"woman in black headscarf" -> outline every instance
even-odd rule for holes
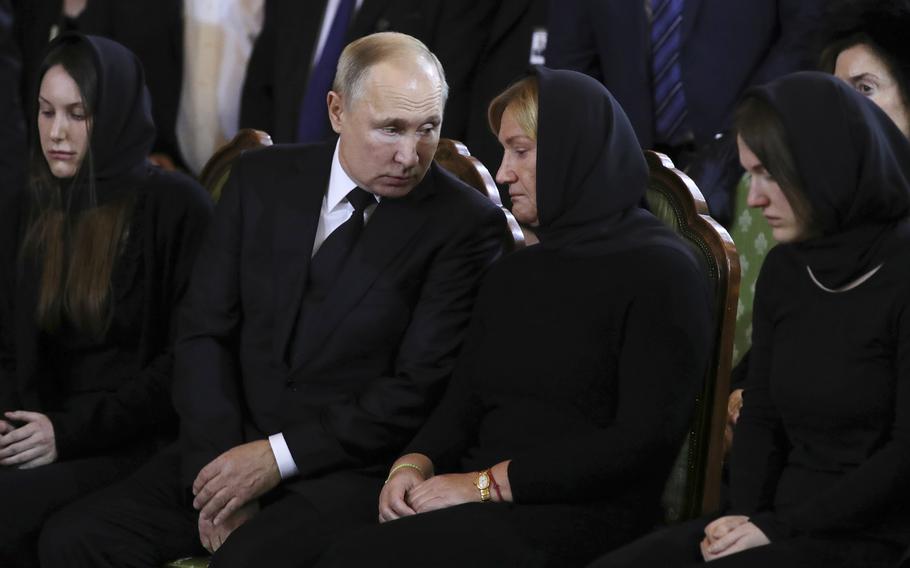
[[[633,130],[619,105],[600,83],[580,73],[537,68],[534,75],[509,88],[491,106],[491,124],[506,152],[497,179],[510,186],[515,217],[536,230],[541,243],[505,257],[487,274],[479,294],[468,339],[447,394],[403,456],[393,464],[379,503],[381,525],[353,535],[343,535],[319,566],[401,566],[539,566],[578,565],[643,533],[660,518],[659,498],[672,463],[679,450],[707,361],[710,311],[705,279],[687,246],[640,205],[649,173]]]
[[[741,163],[752,175],[748,204],[761,208],[780,244],[769,253],[757,281],[752,355],[731,462],[731,511],[723,517],[698,521],[653,534],[600,560],[596,568],[635,566],[689,566],[708,559],[719,566],[753,567],[891,566],[910,539],[910,280],[910,144],[888,115],[839,79],[820,73],[799,73],[750,91],[737,112]]]
[[[174,433],[176,419],[169,402],[173,314],[187,281],[197,243],[211,213],[211,202],[200,186],[188,178],[150,168],[147,159],[155,133],[141,67],[134,55],[119,44],[102,38],[67,33],[53,43],[45,56],[33,102],[28,188],[16,205],[0,212],[0,426],[0,565],[22,565],[32,553],[29,542],[50,511],[123,475]]]

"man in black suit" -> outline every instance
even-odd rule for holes
[[[327,11],[330,2],[326,0],[267,0],[263,30],[257,40],[248,65],[241,103],[240,126],[266,130],[277,143],[300,141],[297,136],[301,105],[315,65],[318,61],[317,51],[322,58],[320,40],[335,14]],[[476,62],[484,44],[489,17],[497,4],[486,0],[362,0],[346,27],[346,43],[374,32],[397,31],[411,35],[423,41],[438,57],[444,66],[451,91],[445,112],[447,120],[442,135],[461,139],[468,119],[469,85]],[[330,134],[327,123],[324,128],[326,135]]]
[[[714,216],[727,221],[732,206],[729,195],[741,175],[734,138],[728,135],[736,102],[747,87],[761,84],[809,65],[814,31],[821,21],[823,0],[630,0],[603,2],[592,0],[551,0],[546,58],[548,66],[578,70],[596,77],[608,87],[627,113],[643,148],[657,148],[668,153],[681,166],[692,164],[691,172],[704,193]],[[681,4],[680,44],[678,65],[688,113],[680,130],[683,134],[679,140],[661,140],[655,124],[656,106],[652,90],[655,80],[651,53],[657,49],[651,34],[667,5]]]
[[[386,33],[369,36],[346,47],[327,106],[338,144],[273,147],[243,155],[234,165],[197,264],[183,316],[176,352],[174,401],[181,418],[181,450],[164,453],[128,481],[65,509],[46,524],[40,546],[43,566],[96,566],[151,565],[206,549],[215,552],[212,566],[306,565],[316,560],[328,541],[352,525],[376,521],[376,501],[387,466],[415,432],[443,390],[464,333],[479,276],[497,253],[505,227],[501,212],[477,192],[432,164],[447,91],[441,65],[424,45],[408,35]]]

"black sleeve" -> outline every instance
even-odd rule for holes
[[[242,157],[233,166],[210,226],[203,240],[184,303],[180,312],[176,345],[173,395],[174,405],[180,418],[181,479],[184,486],[190,486],[200,470],[221,453],[244,442],[244,406],[239,393],[240,374],[237,356],[241,319],[240,294],[240,255],[243,209],[239,180],[245,167]]]
[[[263,27],[254,44],[247,66],[241,97],[239,124],[239,128],[253,128],[274,134],[273,130],[275,109],[275,91],[274,78],[279,22],[276,21],[276,13],[275,0],[265,0],[265,10]]]
[[[771,399],[769,384],[770,365],[773,359],[772,344],[773,327],[770,310],[770,287],[775,281],[776,256],[773,251],[766,259],[758,276],[753,311],[752,345],[750,353],[748,376],[744,386],[742,410],[735,429],[735,441],[733,445],[730,469],[731,477],[731,512],[748,515],[771,509],[775,491],[789,448],[789,444],[778,412]]]
[[[582,502],[605,499],[626,491],[629,485],[662,472],[664,478],[677,454],[690,418],[696,394],[703,380],[710,348],[710,308],[703,275],[689,262],[677,270],[643,284],[626,313],[617,373],[616,414],[612,423],[580,437],[539,446],[512,456],[508,474],[515,501],[521,503]]]
[[[419,432],[402,453],[420,453],[429,457],[437,473],[453,470],[461,458],[476,438],[477,426],[482,416],[482,404],[475,389],[482,370],[478,358],[484,344],[495,339],[487,336],[485,322],[485,305],[489,297],[488,288],[482,287],[476,303],[473,317],[467,333],[464,347],[458,358],[453,376],[442,399]]]

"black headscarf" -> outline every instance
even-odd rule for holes
[[[152,117],[150,99],[141,64],[133,53],[115,41],[106,38],[75,33],[64,33],[48,46],[48,53],[61,44],[88,43],[93,54],[97,76],[97,96],[91,119],[91,152],[93,184],[88,183],[85,175],[90,171],[87,163],[83,163],[72,206],[78,208],[105,203],[131,191],[145,180],[148,174],[148,156],[155,138],[155,128]],[[90,195],[88,187],[93,185],[95,196]]]
[[[821,283],[832,288],[842,287],[879,264],[887,257],[895,226],[910,215],[910,144],[890,118],[872,102],[835,77],[817,72],[803,72],[790,75],[749,92],[767,101],[780,117],[807,198],[811,206],[814,228],[819,235],[793,244],[794,249],[810,268]]]
[[[640,205],[644,198],[648,176],[648,168],[635,133],[620,105],[602,84],[589,76],[572,71],[536,67],[533,71],[538,78],[539,92],[537,164],[537,201],[539,225],[536,229],[542,246],[575,254],[596,255],[651,244],[658,240],[678,244],[669,230]]]

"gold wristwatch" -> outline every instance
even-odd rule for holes
[[[481,501],[484,502],[491,500],[490,486],[491,488],[491,477],[490,470],[486,469],[477,473],[477,476],[474,483],[479,491]]]

